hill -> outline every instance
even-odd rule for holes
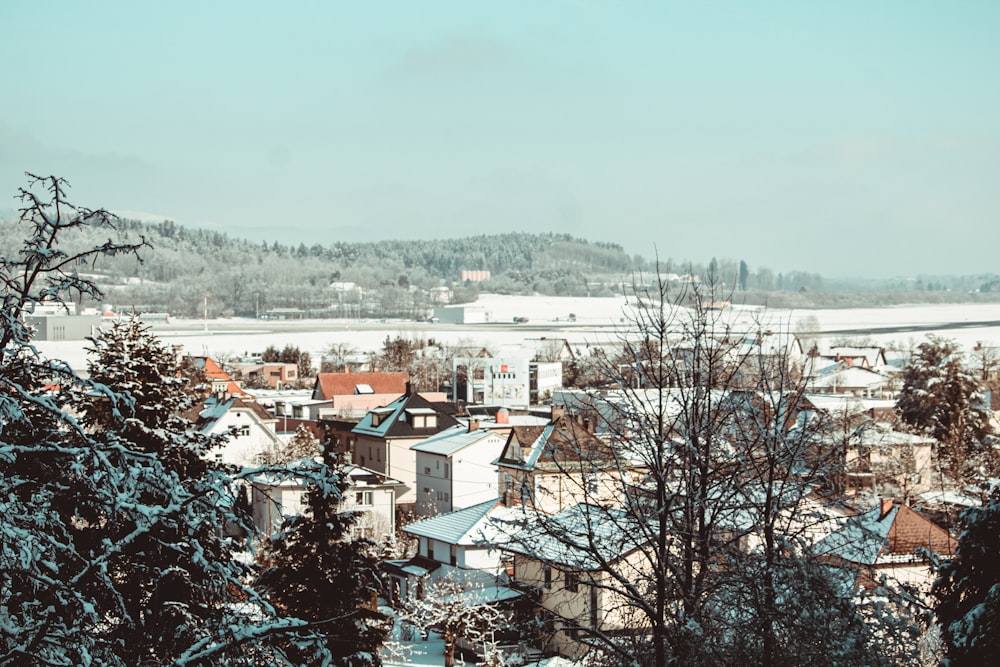
[[[750,268],[745,262],[724,258],[701,264],[662,259],[657,262],[626,254],[618,244],[592,242],[563,234],[502,233],[449,239],[301,245],[251,242],[214,231],[187,228],[170,221],[155,223],[120,219],[118,233],[122,239],[145,238],[150,245],[141,263],[121,258],[103,259],[78,271],[98,276],[110,302],[120,310],[167,312],[184,316],[223,316],[259,316],[280,309],[300,310],[312,316],[387,317],[425,318],[434,304],[430,289],[445,287],[452,303],[473,301],[479,293],[536,294],[555,296],[613,296],[656,273],[692,274],[704,280],[713,272],[725,291],[736,291],[734,301],[783,307],[851,307],[905,303],[983,302],[1000,300],[997,275],[834,281],[804,271],[776,273],[767,267]],[[0,253],[14,254],[24,235],[14,220],[0,222]],[[107,240],[107,230],[84,228],[71,242],[93,246]],[[462,271],[489,272],[486,280],[462,280]]]

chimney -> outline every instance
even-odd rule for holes
[[[509,411],[505,408],[501,408],[496,412],[495,419],[495,423],[498,425],[505,425],[509,424]]]
[[[479,430],[480,426],[478,419],[470,419],[468,422],[468,432],[474,432]]]
[[[565,408],[561,407],[556,407],[554,404],[551,408],[551,421],[554,422],[565,415]]]
[[[408,396],[412,394],[412,385],[411,380],[407,379],[405,383],[405,390],[404,395]]]
[[[892,509],[894,505],[893,499],[889,498],[882,498],[880,502],[880,512],[879,521],[885,518]]]

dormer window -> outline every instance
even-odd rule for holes
[[[379,408],[371,411],[372,425],[373,427],[377,427],[394,412],[392,408]]]
[[[437,427],[437,414],[433,409],[427,408],[410,408],[405,411],[407,420],[413,429],[425,429]]]

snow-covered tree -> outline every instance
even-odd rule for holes
[[[43,665],[173,665],[290,664],[273,639],[308,622],[281,617],[247,585],[247,567],[232,556],[241,545],[221,536],[223,525],[241,525],[243,517],[236,513],[231,476],[204,464],[198,455],[206,443],[170,412],[184,404],[183,390],[162,350],[136,322],[124,323],[95,338],[95,352],[103,367],[91,366],[100,380],[81,378],[63,363],[44,359],[31,343],[32,332],[22,317],[32,306],[82,295],[100,299],[99,287],[74,271],[100,256],[137,253],[144,244],[113,242],[71,251],[62,244],[83,226],[97,226],[116,234],[112,216],[69,204],[62,179],[31,177],[21,196],[25,241],[18,256],[0,258],[0,282],[5,286],[0,320],[0,488],[4,489],[0,506],[0,663]]]
[[[989,415],[975,373],[966,366],[961,350],[956,341],[929,335],[928,339],[920,344],[903,372],[903,386],[897,402],[897,413],[902,421],[917,432],[933,437],[939,441],[939,461],[949,472],[955,481],[961,481],[968,472],[968,465],[980,450],[983,437],[990,432]]]
[[[304,638],[317,640],[323,652],[318,654],[311,645],[304,650],[294,638],[284,645],[289,655],[300,664],[311,664],[322,656],[323,664],[356,667],[381,664],[377,652],[388,634],[389,622],[377,609],[376,602],[380,582],[375,544],[368,539],[352,539],[350,533],[358,514],[339,511],[347,481],[343,471],[343,462],[335,459],[333,454],[324,452],[322,456],[305,460],[293,472],[309,479],[312,483],[307,495],[307,512],[287,518],[279,532],[265,542],[261,556],[263,569],[254,585],[282,613],[308,621],[311,626],[303,631]]]
[[[997,559],[1000,554],[1000,486],[996,486],[981,507],[965,509],[960,517],[962,531],[959,537],[955,558],[941,564],[933,589],[936,600],[935,613],[940,624],[946,650],[946,659],[943,664],[954,667],[1000,664],[1000,571],[997,567]]]
[[[444,641],[444,666],[450,667],[454,665],[457,639],[463,638],[474,644],[488,644],[494,631],[507,629],[510,625],[510,620],[497,605],[484,594],[483,588],[443,576],[421,585],[419,595],[415,590],[404,600],[400,620],[419,629],[424,633],[435,631],[440,633]],[[493,655],[491,659],[496,660],[498,656]],[[488,645],[485,652],[490,653]]]

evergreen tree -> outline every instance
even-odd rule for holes
[[[903,385],[896,407],[900,419],[916,431],[933,437],[940,442],[939,458],[957,482],[967,473],[969,459],[979,451],[983,437],[990,432],[987,409],[974,374],[966,366],[958,344],[953,340],[931,336],[920,345],[903,372]]]
[[[133,320],[94,338],[94,351],[103,364],[90,368],[98,378],[82,379],[63,363],[43,359],[31,344],[32,330],[24,322],[23,313],[39,303],[61,303],[68,295],[102,296],[94,283],[71,272],[99,256],[136,253],[144,245],[108,243],[74,252],[63,249],[62,237],[90,224],[115,230],[110,214],[72,206],[65,198],[65,183],[59,179],[30,177],[31,183],[21,194],[25,241],[18,256],[0,258],[0,281],[5,287],[0,319],[0,488],[5,489],[0,524],[0,662],[14,664],[76,665],[175,665],[290,664],[275,642],[290,628],[301,629],[305,621],[281,618],[247,586],[247,568],[231,555],[241,545],[219,536],[223,525],[240,524],[230,476],[203,463],[199,454],[209,442],[194,434],[171,411],[184,405],[183,387],[162,348]]]
[[[306,498],[308,509],[304,514],[287,518],[279,533],[265,543],[262,560],[264,568],[255,584],[278,611],[310,622],[309,636],[319,635],[329,664],[350,667],[381,665],[378,650],[388,634],[389,622],[378,610],[375,603],[379,584],[378,565],[374,543],[367,539],[354,539],[350,532],[358,517],[356,513],[338,511],[347,484],[342,465],[330,452],[323,452],[322,456],[304,462],[300,472],[313,482]],[[312,664],[317,658],[313,650],[303,651],[293,639],[286,647],[289,656],[301,664]]]
[[[946,659],[943,664],[949,667],[957,667],[1000,664],[1000,575],[996,563],[1000,548],[1000,486],[995,486],[982,507],[965,509],[960,518],[963,529],[958,542],[955,558],[942,564],[932,592],[937,600],[935,613],[940,624],[946,649]]]

